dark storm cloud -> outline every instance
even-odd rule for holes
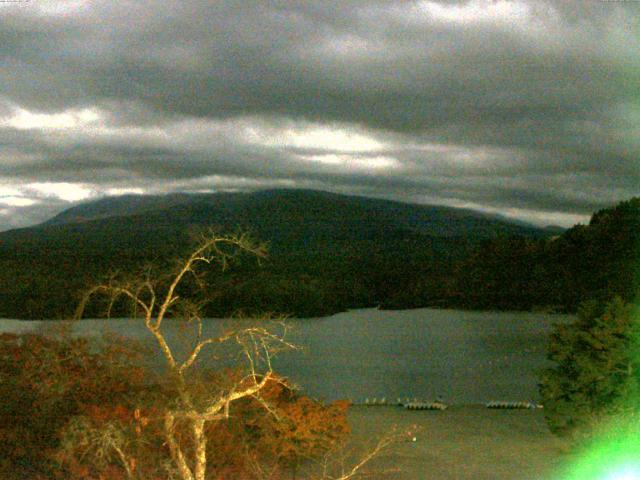
[[[0,143],[0,192],[32,182],[79,183],[94,194],[139,186],[144,190],[206,188],[208,179],[217,178],[214,188],[222,188],[225,178],[236,186],[307,186],[410,200],[473,206],[493,211],[519,210],[516,215],[542,221],[544,211],[566,223],[607,204],[640,193],[640,4],[632,2],[566,1],[378,1],[366,0],[273,2],[146,1],[128,2],[42,1],[0,5]],[[307,140],[317,130],[325,131],[324,139]],[[51,205],[49,200],[37,198],[38,206]],[[353,132],[363,138],[350,141]]]

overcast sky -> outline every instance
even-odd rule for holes
[[[212,191],[283,187],[313,188],[415,202],[469,207],[538,223],[567,225],[587,221],[590,212],[640,194],[640,1],[561,0],[437,1],[367,0],[268,1],[264,0],[28,0],[0,4],[0,230],[38,223],[77,202],[101,196],[133,192]]]

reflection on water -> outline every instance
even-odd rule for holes
[[[364,309],[346,312],[329,317],[310,319],[290,319],[289,339],[304,348],[300,351],[283,353],[274,360],[275,369],[313,396],[326,399],[348,398],[358,400],[368,397],[417,397],[431,400],[440,394],[446,402],[459,404],[485,402],[492,399],[537,400],[537,373],[545,364],[546,336],[553,322],[568,320],[568,316],[533,313],[482,312],[424,309],[393,311]],[[128,319],[84,320],[73,327],[77,334],[96,335],[108,331],[148,342],[153,340],[141,321]],[[27,322],[12,320],[0,320],[0,332],[20,332],[50,328],[56,322]],[[180,322],[167,321],[165,325],[170,341],[187,346],[193,332],[180,327]],[[228,320],[211,319],[205,322],[205,333],[213,334],[223,326],[230,324]]]

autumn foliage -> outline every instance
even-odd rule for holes
[[[145,326],[164,371],[153,374],[142,367],[154,354],[120,337],[97,342],[62,332],[53,338],[37,334],[0,336],[0,371],[3,391],[11,391],[2,399],[0,433],[8,451],[1,463],[3,478],[60,479],[158,480],[269,479],[285,478],[302,464],[335,450],[348,432],[346,417],[347,403],[339,402],[327,406],[295,392],[272,368],[271,358],[280,352],[297,348],[286,339],[287,324],[269,316],[251,320],[251,325],[234,324],[213,334],[207,334],[201,308],[206,301],[204,274],[213,267],[224,269],[241,254],[265,257],[265,247],[244,234],[221,236],[210,230],[198,234],[191,252],[168,266],[149,266],[137,273],[115,274],[88,289],[75,311],[78,322],[94,302],[105,306],[109,315],[118,305],[130,307],[131,315]],[[193,334],[184,351],[167,331],[167,322],[177,322]],[[223,369],[218,355],[229,355],[237,360],[232,368]],[[193,302],[184,292],[200,292],[201,302]]]
[[[90,343],[86,338],[72,338],[65,336],[51,337],[33,334],[17,335],[4,333],[0,337],[0,381],[2,389],[0,400],[0,440],[4,448],[0,464],[1,478],[26,478],[55,471],[54,454],[59,445],[59,433],[71,417],[82,414],[95,405],[120,405],[124,409],[132,407],[132,402],[142,385],[143,374],[140,368],[134,365],[135,351],[125,347],[123,342],[110,342],[97,352],[92,350]]]
[[[148,381],[152,376],[139,365],[139,347],[122,340],[96,343],[82,337],[2,334],[0,338],[0,442],[4,449],[0,463],[0,479],[168,479],[174,474],[163,428],[164,411],[175,401],[175,391],[170,382]],[[206,429],[209,464],[207,478],[216,479],[282,478],[299,464],[324,453],[342,442],[349,430],[346,420],[347,402],[339,402],[326,406],[291,390],[284,379],[276,377],[263,390],[259,400],[251,396],[234,403],[228,419],[210,423]],[[232,383],[239,372],[229,370],[211,373],[198,379],[200,389],[214,388],[223,378]],[[186,424],[177,423],[176,432],[188,454],[189,436]]]

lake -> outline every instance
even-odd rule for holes
[[[311,396],[327,400],[346,398],[356,401],[374,397],[394,400],[398,397],[415,397],[428,400],[441,396],[446,403],[457,404],[483,403],[492,400],[538,400],[537,379],[539,370],[546,365],[545,354],[548,334],[554,322],[565,322],[572,317],[563,315],[515,312],[483,312],[431,309],[391,311],[360,309],[320,318],[287,320],[291,328],[289,339],[304,348],[299,351],[283,353],[274,360],[275,370],[289,378]],[[73,327],[76,334],[95,335],[109,331],[133,338],[151,342],[151,337],[140,320],[114,319],[110,320],[84,320]],[[0,332],[26,332],[50,328],[54,322],[0,320]],[[191,335],[180,328],[178,322],[167,321],[164,325],[172,342]],[[205,332],[213,333],[229,320],[210,319],[205,321]]]

